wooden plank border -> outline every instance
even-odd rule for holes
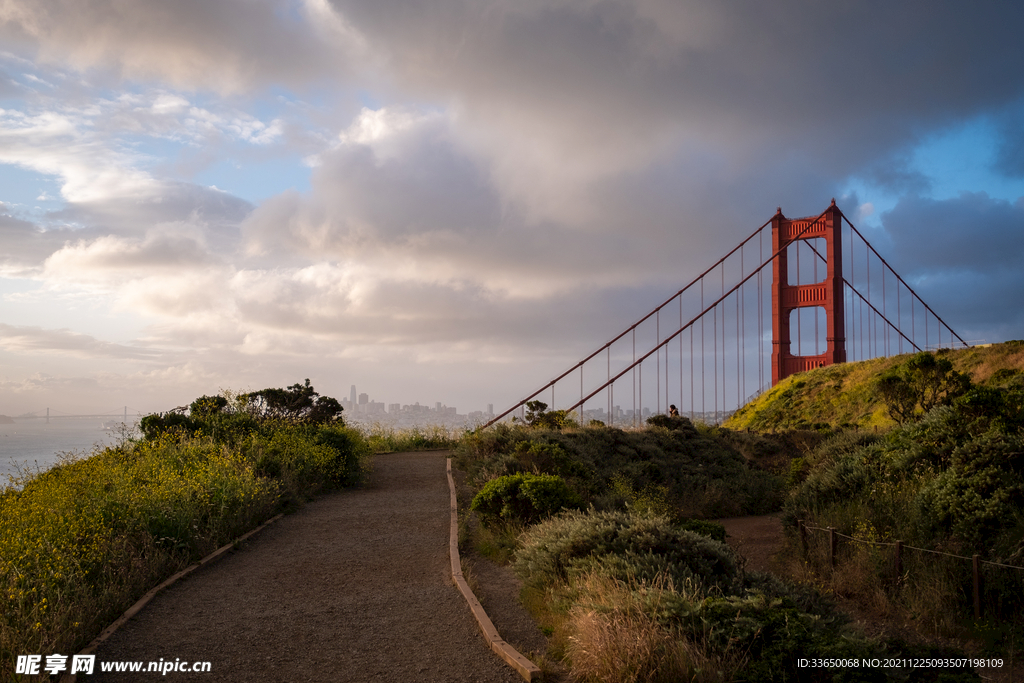
[[[490,619],[465,580],[462,572],[458,544],[458,511],[456,490],[451,468],[451,458],[449,457],[446,464],[447,478],[450,489],[451,521],[450,549],[451,569],[454,582],[466,600],[481,630],[491,649],[502,659],[511,666],[528,682],[540,680],[542,672],[536,665],[503,640]]]

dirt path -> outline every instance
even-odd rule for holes
[[[783,533],[781,520],[778,514],[761,516],[717,519],[725,528],[727,535],[726,541],[746,562],[745,566],[747,570],[767,572],[775,571],[774,563],[775,557],[783,547]]]
[[[445,470],[445,453],[379,455],[367,487],[326,496],[275,523],[230,556],[170,587],[98,649],[96,673],[89,681],[277,681],[482,682],[513,682],[523,680],[489,651],[463,599],[451,581],[448,554],[449,496]],[[100,662],[178,660],[211,662],[211,673],[100,674]]]

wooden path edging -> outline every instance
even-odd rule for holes
[[[221,558],[237,544],[246,540],[252,536],[283,517],[282,513],[273,517],[258,527],[248,532],[219,548],[198,561],[173,575],[146,593],[84,648],[77,654],[86,655],[95,653],[96,649],[130,619],[134,616],[160,592],[199,568]],[[78,674],[70,675],[65,674],[61,680],[67,683],[76,683]]]
[[[446,465],[447,477],[450,489],[451,505],[451,523],[450,552],[452,575],[457,587],[465,598],[481,630],[491,649],[503,660],[511,666],[528,682],[540,680],[542,672],[537,666],[501,638],[489,617],[465,580],[462,572],[458,544],[458,514],[456,490],[451,468],[451,458],[447,458]]]

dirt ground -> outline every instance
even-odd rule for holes
[[[778,565],[776,556],[783,546],[783,531],[780,517],[776,514],[751,517],[727,518],[715,520],[724,526],[727,534],[726,543],[742,557],[747,571],[777,572]]]
[[[369,483],[362,489],[329,494],[275,523],[221,561],[200,570],[167,589],[98,649],[94,681],[272,681],[276,682],[333,681],[510,683],[523,680],[490,651],[461,595],[452,583],[448,555],[449,499],[444,452],[378,455]],[[101,661],[155,661],[211,662],[211,673],[100,674]]]

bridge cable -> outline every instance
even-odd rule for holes
[[[914,342],[900,331],[899,327],[893,324],[887,316],[869,301],[845,278],[843,278],[843,284],[850,288],[851,292],[859,297],[861,302],[865,304],[887,323],[898,334],[909,342],[915,349],[922,350],[920,346]],[[827,263],[824,256],[816,249],[812,246],[808,245],[818,258]],[[870,338],[868,338],[868,352],[870,352]],[[860,352],[863,353],[863,347]]]
[[[709,312],[717,311],[717,306],[730,295],[738,290],[743,284],[775,259],[793,242],[800,239],[802,235],[816,225],[825,216],[824,212],[811,221],[798,234],[789,240],[776,251],[754,271],[745,277],[728,291],[723,293],[719,298],[705,308],[685,325],[638,359],[634,364],[640,364],[663,346],[694,324]],[[614,376],[610,378],[606,384],[597,388],[580,402],[569,407],[566,411],[571,411],[580,406],[588,400],[605,389],[614,386],[614,383],[632,369],[631,366],[624,369]],[[717,347],[717,337],[714,343]],[[729,253],[734,253],[736,249]]]
[[[772,219],[769,219],[725,255],[717,262],[708,268],[675,294],[644,316],[638,321],[566,371],[521,401],[515,404],[505,412],[493,418],[482,427],[487,427],[508,415],[534,397],[541,393],[551,385],[563,379],[572,372],[597,356],[603,351],[608,350],[609,356],[609,376],[610,374],[610,346],[637,327],[700,281],[717,267],[748,242],[758,235],[770,224]]]

